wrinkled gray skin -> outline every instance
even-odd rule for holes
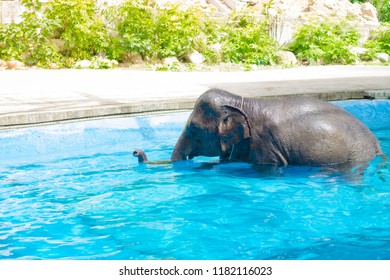
[[[296,165],[331,166],[346,164],[354,165],[367,162],[382,153],[378,140],[364,124],[343,109],[330,103],[314,99],[299,97],[291,97],[275,99],[250,99],[235,95],[222,90],[213,89],[206,92],[198,99],[183,131],[175,146],[172,156],[171,161],[191,159],[197,156],[219,156],[222,161],[242,161],[256,164],[277,166]]]

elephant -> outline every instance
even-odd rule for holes
[[[241,161],[259,165],[267,165],[280,167],[290,165],[321,166],[334,166],[347,164],[351,166],[366,163],[378,156],[384,157],[378,141],[371,131],[360,121],[342,108],[328,102],[308,97],[286,97],[259,99],[245,98],[220,89],[210,89],[201,95],[196,102],[193,110],[174,148],[171,158],[172,162],[190,159],[199,156],[213,157],[218,156],[221,162]]]

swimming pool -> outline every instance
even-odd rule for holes
[[[146,151],[150,160],[168,159],[190,112],[165,115],[109,119],[0,131],[0,259],[248,259],[390,259],[390,173],[388,165],[378,170],[379,159],[373,160],[364,175],[351,178],[342,174],[306,167],[288,167],[273,174],[258,173],[247,163],[215,164],[218,159],[201,157],[193,160],[163,165],[139,165],[132,155],[133,148],[141,148]],[[385,100],[335,102],[365,122],[379,139],[384,152],[390,156],[390,100]]]

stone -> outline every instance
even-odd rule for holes
[[[200,65],[204,63],[205,59],[205,58],[202,54],[197,51],[193,51],[193,52],[187,55],[186,54],[185,60],[196,65]]]
[[[255,6],[255,8],[264,14],[270,14],[274,15],[276,12],[279,17],[290,20],[294,19],[298,21],[305,21],[314,17],[325,19],[330,17],[341,18],[347,17],[359,23],[363,23],[370,22],[379,25],[379,22],[377,18],[377,13],[375,7],[369,3],[358,4],[360,3],[353,3],[349,0],[275,0],[271,1],[267,0],[258,0],[258,2]]]
[[[7,62],[7,69],[20,69],[24,67],[24,63],[17,60],[11,60]]]
[[[274,8],[269,8],[267,11],[267,15],[271,17],[276,17],[278,14],[278,10]]]
[[[92,62],[89,60],[83,60],[76,62],[76,63],[74,67],[80,69],[87,69],[91,67],[92,66]]]
[[[367,49],[362,47],[352,47],[349,51],[351,54],[359,56],[365,54],[367,51]]]
[[[7,62],[5,61],[0,59],[0,68],[4,68],[7,67]]]
[[[370,21],[376,22],[378,21],[377,12],[376,8],[370,3],[368,2],[364,3],[361,6],[362,17],[367,20]]]
[[[168,66],[170,66],[174,64],[179,64],[179,62],[177,58],[175,57],[166,57],[168,58],[164,58],[162,61],[163,65]]]
[[[220,56],[222,56],[223,52],[222,48],[222,44],[218,43],[216,43],[210,46],[210,50],[211,50]]]
[[[52,63],[49,65],[49,69],[56,70],[61,68],[56,64],[56,63]]]
[[[279,64],[286,65],[295,65],[298,63],[295,54],[290,51],[279,51],[278,50],[277,55],[279,58]]]
[[[217,43],[214,44],[209,47],[209,50],[213,52],[215,54],[216,58],[217,62],[218,61],[222,60],[223,56],[223,52],[222,45],[223,44]]]
[[[104,57],[94,57],[91,62],[92,63],[90,67],[88,68],[97,69],[108,69],[117,67],[119,65],[118,61],[109,59]]]
[[[141,55],[139,54],[128,54],[130,53],[123,55],[123,61],[124,63],[139,64],[144,64],[144,61]]]
[[[377,59],[379,59],[379,61],[383,63],[390,62],[390,56],[386,53],[377,53],[376,56]]]
[[[65,46],[65,41],[61,39],[51,39],[51,41],[57,51],[61,53],[62,52],[65,50],[64,44]]]
[[[234,10],[238,10],[238,11],[242,9],[246,6],[246,2],[244,2],[237,0],[222,0],[223,3],[231,9]]]
[[[118,61],[113,59],[113,60],[110,61],[112,66],[112,68],[117,67],[119,66],[119,62]]]

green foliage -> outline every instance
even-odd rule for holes
[[[173,6],[167,7],[162,9],[158,9],[158,13],[155,25],[156,47],[155,52],[159,58],[174,56],[181,58],[192,51],[200,48],[203,42],[202,41],[204,31],[203,24],[204,15],[196,8],[190,8],[183,11],[178,4]]]
[[[174,5],[163,8],[151,8],[149,1],[144,1],[140,0],[136,1],[128,0],[121,5],[113,12],[114,18],[114,23],[117,27],[118,36],[123,48],[124,52],[132,54],[140,53],[143,57],[160,58],[174,56],[179,58],[196,49],[200,48],[202,43],[201,36],[204,32],[204,27],[205,17],[197,8],[181,9],[180,5]]]
[[[289,49],[297,55],[298,59],[311,64],[349,64],[354,62],[359,58],[350,52],[350,48],[358,45],[360,35],[357,30],[345,21],[338,22],[338,21],[325,20],[324,21],[313,20],[299,29],[294,36],[293,42],[290,44]]]
[[[135,54],[139,53],[144,57],[151,55],[155,40],[154,35],[154,16],[152,8],[148,7],[146,2],[138,0],[134,1],[125,1],[120,6],[112,8],[108,16],[112,23],[117,28],[118,36],[117,42],[120,47],[120,52],[125,53]]]
[[[65,41],[63,54],[74,59],[87,59],[102,53],[105,53],[110,46],[110,41],[104,21],[100,15],[94,0],[53,0],[46,3],[44,13],[48,21],[57,22],[53,35]]]
[[[256,17],[253,12],[246,11],[232,14],[226,22],[219,23],[207,17],[197,8],[182,9],[180,5],[173,5],[168,7],[152,9],[145,1],[126,1],[114,12],[119,40],[122,42],[123,52],[133,54],[140,53],[143,57],[156,58],[163,58],[173,56],[183,59],[185,55],[195,50],[201,52],[209,63],[215,63],[221,61],[237,63],[265,65],[273,64],[276,58],[277,43],[268,35],[266,22]],[[219,43],[222,47],[222,55],[211,48],[213,43]]]
[[[378,16],[380,21],[385,22],[390,22],[390,0],[373,0],[373,4],[376,8],[378,12]]]
[[[43,5],[38,1],[29,1],[25,0],[21,2],[29,9],[21,15],[23,20],[19,23],[4,24],[0,26],[0,43],[1,41],[0,57],[4,59],[12,59],[23,60],[28,64],[42,66],[46,66],[52,62],[58,62],[60,58],[60,54],[56,50],[53,44],[48,39],[56,23],[49,20],[45,20],[39,11]]]
[[[70,66],[74,61],[91,58],[99,54],[107,52],[110,46],[111,39],[108,35],[105,25],[98,13],[94,0],[53,0],[46,3],[42,3],[38,0],[23,0],[22,3],[28,10],[21,15],[23,20],[19,23],[14,23],[6,25],[1,25],[1,32],[0,39],[1,43],[0,56],[5,59],[15,59],[22,60],[31,65],[47,66],[51,63],[61,64]],[[52,42],[52,38],[59,38],[65,42],[60,54]]]
[[[368,50],[368,52],[367,56],[372,59],[375,55],[377,53],[383,52],[389,54],[390,56],[390,23],[384,23],[383,25],[371,34],[370,39],[366,40],[365,46]]]
[[[223,55],[223,61],[237,63],[263,65],[271,65],[275,62],[278,46],[277,42],[268,35],[268,26],[266,21],[255,16],[255,14],[251,11],[240,12],[232,13],[228,20],[224,25],[221,31],[221,39]]]
[[[0,58],[7,59],[21,59],[23,52],[28,49],[28,42],[22,39],[24,33],[20,25],[13,23],[8,24],[0,24]]]

